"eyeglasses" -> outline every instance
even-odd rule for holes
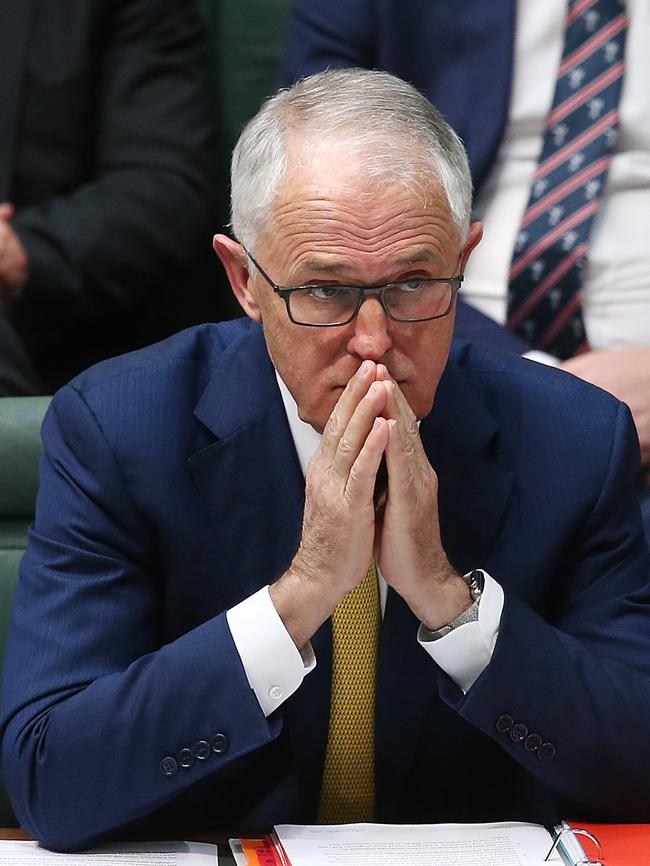
[[[367,296],[376,296],[387,316],[395,322],[408,323],[428,321],[449,315],[463,280],[463,275],[439,278],[416,278],[375,287],[349,286],[324,284],[282,287],[274,283],[251,254],[242,247],[263,278],[284,301],[291,321],[298,325],[314,327],[333,327],[347,324],[354,319]]]

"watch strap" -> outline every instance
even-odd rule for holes
[[[428,640],[437,640],[445,636],[462,625],[472,622],[478,621],[480,600],[483,592],[485,581],[485,573],[480,569],[475,569],[462,576],[463,580],[467,583],[473,601],[471,605],[457,616],[449,623],[435,630],[426,629]]]

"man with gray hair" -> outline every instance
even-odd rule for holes
[[[469,223],[471,188],[463,146],[435,109],[415,89],[386,73],[349,70],[314,75],[268,101],[242,134],[233,158],[233,238],[217,234],[213,243],[248,319],[188,330],[154,347],[95,366],[57,394],[44,425],[45,451],[37,512],[16,598],[4,676],[3,768],[18,816],[45,844],[64,849],[80,848],[105,835],[261,831],[278,822],[556,820],[560,814],[623,820],[644,820],[650,806],[646,720],[650,712],[650,607],[647,552],[634,492],[638,447],[629,413],[620,402],[569,375],[463,342],[450,348],[455,299],[482,226]]]

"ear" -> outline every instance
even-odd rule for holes
[[[462,251],[460,259],[460,272],[464,273],[466,265],[471,253],[480,241],[483,235],[483,224],[477,221],[470,224],[468,236]]]
[[[220,260],[227,274],[234,295],[244,311],[250,318],[256,321],[261,321],[261,313],[254,296],[249,289],[249,283],[251,278],[246,255],[242,247],[239,243],[225,235],[218,234],[213,237],[213,248]]]

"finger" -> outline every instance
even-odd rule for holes
[[[419,459],[426,459],[421,442],[417,420],[409,404],[400,388],[394,381],[384,381],[383,386],[387,392],[386,406],[384,414],[388,419],[392,419],[397,422],[399,434],[403,437],[404,445],[408,452],[417,455]]]
[[[389,427],[389,439],[386,449],[386,463],[388,474],[388,500],[395,505],[400,503],[408,505],[414,501],[422,503],[427,502],[436,504],[438,484],[437,476],[424,451],[420,440],[417,444],[417,449],[414,453],[412,439],[406,438],[398,420],[390,419],[388,423]]]
[[[376,417],[361,449],[350,470],[345,490],[345,497],[350,504],[360,506],[372,505],[374,510],[373,498],[377,473],[387,446],[389,436],[388,423],[384,418]]]
[[[386,460],[388,476],[389,497],[393,499],[411,495],[421,473],[430,471],[430,466],[420,438],[416,419],[398,386],[393,383],[383,383],[389,394],[387,398],[387,410],[389,430],[389,439],[386,450]]]
[[[382,414],[386,400],[386,392],[381,383],[373,382],[365,395],[356,407],[344,432],[340,439],[331,464],[334,473],[345,485],[352,466],[360,453],[377,417]]]
[[[15,209],[13,205],[9,203],[5,202],[0,204],[0,219],[8,221],[12,219],[15,213]]]
[[[388,430],[388,440],[386,448],[386,464],[388,475],[389,496],[392,492],[392,499],[397,492],[401,494],[406,493],[413,481],[414,468],[410,443],[405,443],[404,430],[400,431],[398,421],[390,418],[387,422]]]
[[[330,462],[332,461],[341,437],[345,431],[353,414],[359,403],[366,394],[376,375],[376,366],[373,361],[366,360],[351,378],[336,404],[324,429],[321,450],[322,455]]]
[[[377,381],[394,381],[390,375],[387,368],[384,364],[377,364],[377,368],[376,377]]]

